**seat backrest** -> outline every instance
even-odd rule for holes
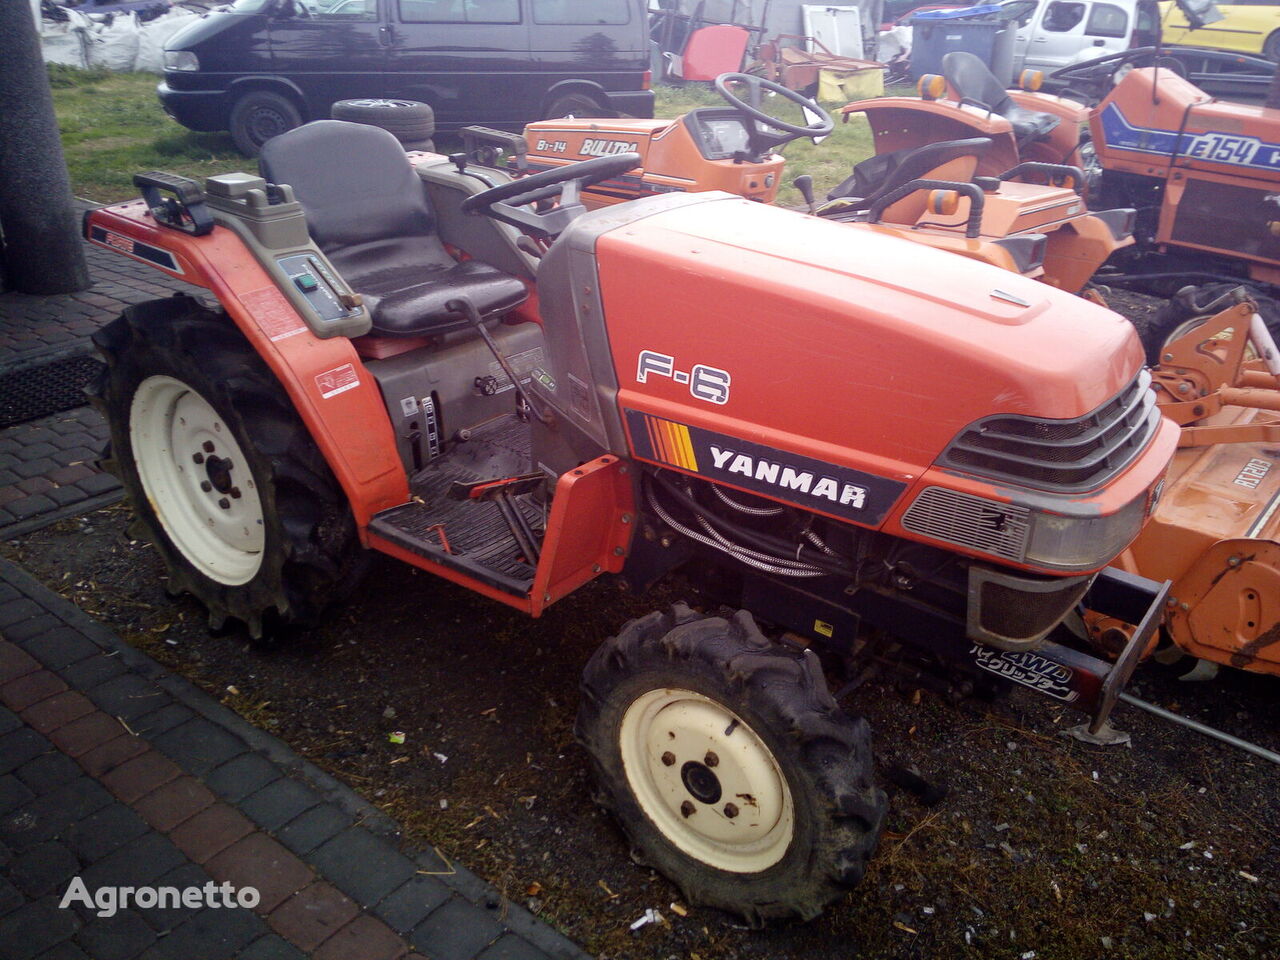
[[[978,137],[958,140],[945,141],[897,151],[863,161],[854,168],[854,174],[829,194],[829,198],[860,196],[856,209],[866,209],[877,199],[916,179],[938,179],[962,182],[971,182],[980,159],[992,145],[991,137]],[[912,203],[910,196],[900,203]]]
[[[260,174],[270,182],[290,185],[303,208],[311,236],[327,254],[376,240],[434,236],[434,221],[423,184],[394,135],[378,127],[341,121],[320,120],[299,127],[266,141],[260,155]]]
[[[968,51],[952,51],[942,57],[942,71],[948,85],[958,93],[961,98],[966,98],[988,106],[996,113],[1003,115],[1012,102],[1005,88],[981,59]]]

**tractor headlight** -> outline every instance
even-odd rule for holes
[[[1109,561],[1125,549],[1140,532],[1145,515],[1148,497],[1144,495],[1130,502],[1114,514],[1097,517],[1073,517],[1032,511],[1025,556],[1028,562],[1042,566],[1065,570],[1089,570]]]
[[[164,50],[164,69],[188,72],[198,71],[200,69],[198,57],[194,52],[178,50],[176,51]]]

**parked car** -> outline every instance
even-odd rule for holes
[[[1020,17],[1014,44],[1014,79],[1026,68],[1049,73],[1063,67],[1134,47],[1153,45],[1157,38],[1159,11],[1155,0],[1053,0],[1037,3],[1033,0],[1011,0],[1028,8]]]
[[[1261,54],[1272,60],[1280,60],[1280,4],[1252,2],[1248,0],[1218,3],[1217,8],[1224,18],[1195,30],[1191,29],[1184,14],[1172,0],[1161,2],[1164,42],[1170,44],[1199,46],[1250,54]]]
[[[472,123],[518,131],[529,121],[569,114],[652,117],[646,9],[643,0],[239,0],[211,12],[175,34],[166,45],[164,78],[157,91],[165,111],[182,125],[197,131],[230,130],[243,151],[253,155],[265,140],[304,122],[328,117],[331,104],[342,99],[390,98],[425,102],[435,110],[436,128],[446,133]]]
[[[1016,81],[1025,68],[1048,73],[1111,54],[1117,56],[1129,50],[1156,46],[1161,35],[1168,41],[1170,9],[1185,24],[1185,16],[1173,2],[1158,5],[1154,0],[1054,0],[1037,4],[1035,0],[1009,0],[1003,5],[1026,7],[1019,19],[1011,81]],[[1164,46],[1143,65],[1156,64],[1194,82],[1198,87],[1216,96],[1249,96],[1264,93],[1271,80],[1275,65],[1258,57],[1192,45],[1190,41]],[[1219,24],[1207,29],[1182,34],[1200,37]],[[1058,86],[1050,76],[1045,78],[1046,85]],[[1165,17],[1162,34],[1159,19]]]

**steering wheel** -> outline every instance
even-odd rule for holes
[[[1152,46],[1129,49],[1060,68],[1049,74],[1048,79],[1055,82],[1062,81],[1069,84],[1076,81],[1085,85],[1085,93],[1098,100],[1104,96],[1112,80],[1124,65],[1145,60],[1155,61],[1160,49]]]
[[[835,127],[831,116],[813,100],[770,80],[758,76],[740,73],[726,73],[718,76],[714,82],[715,88],[730,106],[743,115],[748,121],[749,138],[754,152],[763,154],[774,148],[803,137],[819,138],[829,135]],[[791,123],[772,116],[760,108],[764,92],[775,93],[806,110],[816,114],[818,119],[806,125]],[[746,86],[748,99],[744,100],[728,90],[728,83],[737,83]]]
[[[642,160],[638,153],[630,152],[572,163],[493,187],[466,198],[461,205],[463,212],[475,215],[484,215],[512,225],[537,237],[556,237],[585,209],[580,200],[580,193],[583,188],[618,176],[638,166]],[[557,197],[560,202],[550,210],[540,211],[534,206],[537,202]]]

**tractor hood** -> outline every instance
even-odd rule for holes
[[[660,206],[646,201],[583,217],[574,227],[605,213],[593,230],[601,297],[622,406],[784,449],[810,451],[821,460],[850,463],[855,459],[881,475],[918,476],[965,426],[998,413],[1066,421],[1096,410],[1133,381],[1143,365],[1143,352],[1131,324],[1110,310],[1015,274],[853,225],[832,222],[715,193]]]

